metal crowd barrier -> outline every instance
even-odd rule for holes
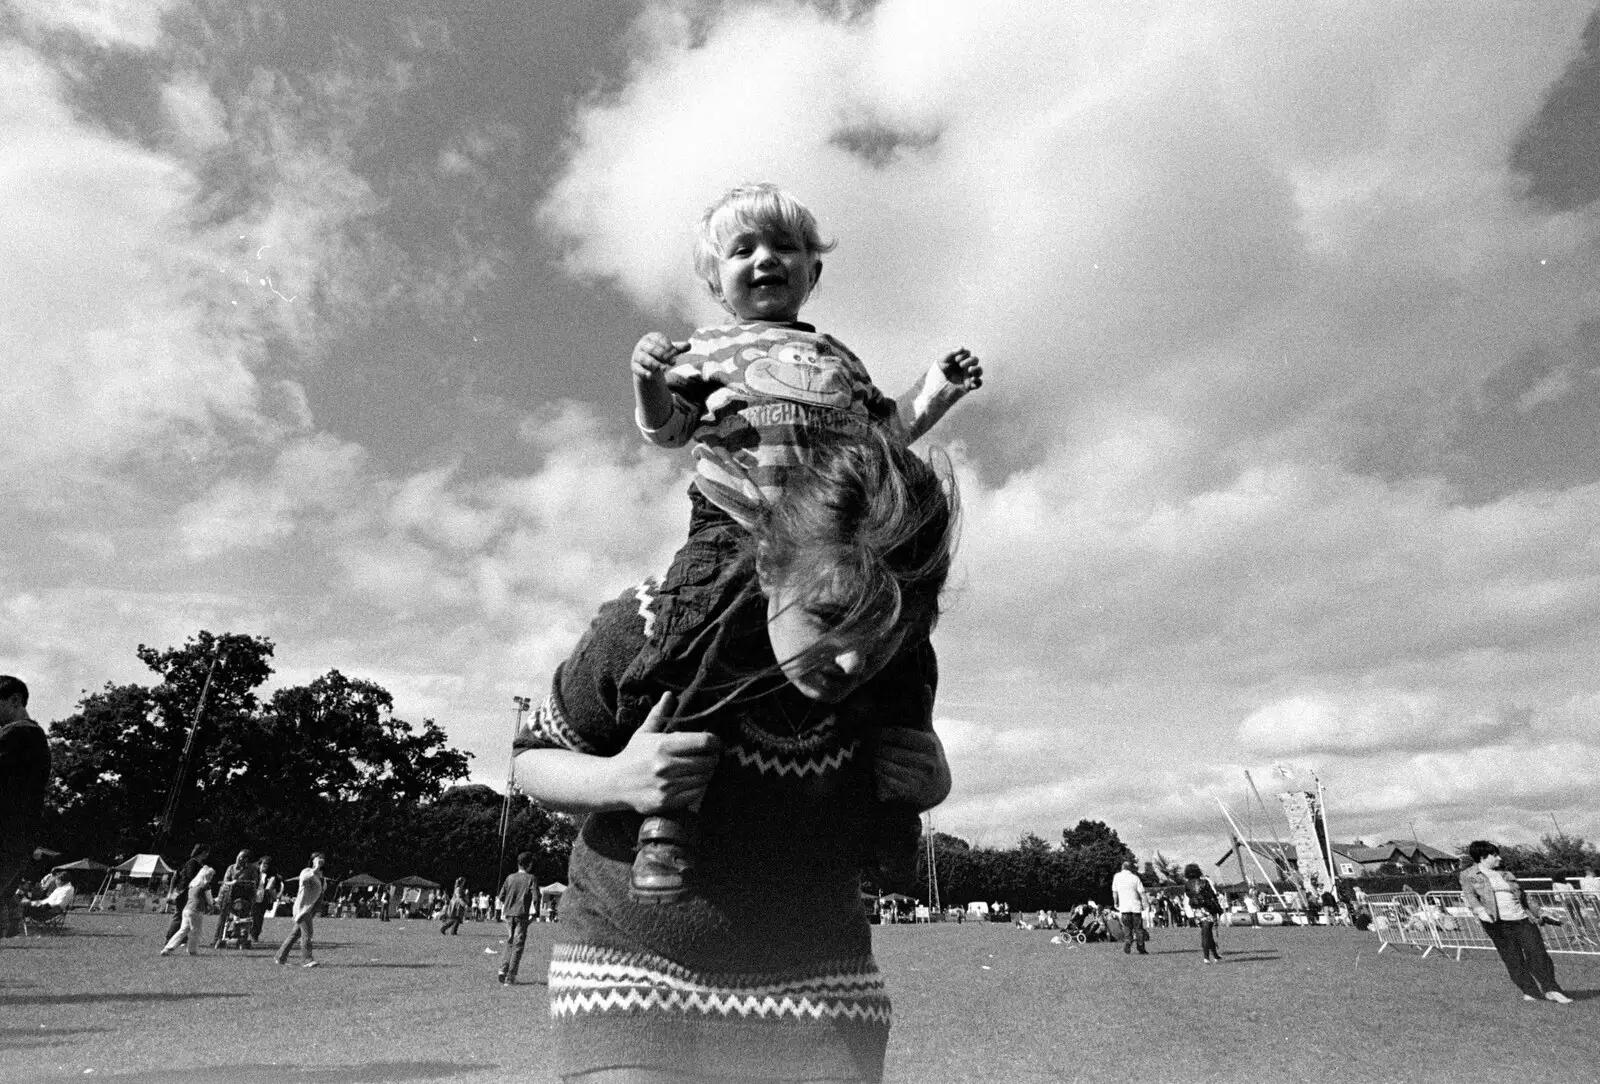
[[[1380,935],[1380,953],[1392,945],[1406,945],[1420,950],[1424,957],[1435,950],[1453,952],[1458,961],[1467,949],[1494,949],[1482,925],[1464,904],[1461,892],[1438,891],[1425,894],[1405,893],[1369,896],[1366,904],[1373,917],[1372,928]],[[1559,924],[1541,924],[1540,931],[1549,953],[1600,955],[1600,895],[1589,893],[1528,892],[1528,899],[1545,915],[1560,918]]]

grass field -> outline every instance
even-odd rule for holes
[[[1524,1003],[1491,953],[1472,953],[1462,962],[1379,948],[1376,936],[1342,928],[1230,929],[1223,931],[1224,964],[1202,967],[1194,930],[1156,930],[1148,957],[1127,957],[1115,945],[1054,946],[1044,932],[973,924],[875,927],[875,947],[896,1003],[887,1079],[895,1084],[1194,1081],[1426,1082],[1600,1079],[1600,959],[1557,956],[1557,970],[1576,1004]],[[544,969],[554,926],[533,926],[519,987],[497,986],[501,926],[468,922],[455,938],[424,922],[319,921],[318,969],[274,966],[271,948],[159,958],[164,916],[73,914],[65,935],[0,940],[0,1082],[110,1080],[128,1084],[368,1084],[439,1081],[469,1083],[551,1080]],[[287,919],[268,920],[268,939],[287,931]]]

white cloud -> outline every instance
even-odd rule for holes
[[[59,78],[39,57],[16,45],[0,46],[0,99],[6,100],[0,137],[9,150],[0,169],[0,228],[8,238],[10,255],[0,270],[0,323],[8,357],[8,378],[0,387],[0,404],[9,420],[0,439],[0,484],[23,493],[38,491],[41,467],[104,464],[161,444],[192,450],[202,449],[217,420],[249,420],[256,411],[256,385],[236,346],[207,335],[200,310],[184,295],[184,250],[177,242],[196,181],[180,163],[84,127],[67,111]]]
[[[1466,757],[1593,692],[1586,660],[1600,647],[1597,478],[1466,496],[1438,472],[1459,429],[1454,411],[1490,375],[1530,349],[1564,353],[1591,311],[1597,225],[1591,215],[1545,216],[1517,202],[1510,144],[1578,46],[1586,2],[1474,16],[1367,2],[1289,20],[1267,3],[1138,5],[935,4],[888,1],[854,21],[834,22],[812,10],[740,6],[706,22],[658,5],[642,20],[631,78],[581,111],[566,172],[540,211],[543,225],[565,241],[574,273],[612,279],[642,303],[696,321],[715,316],[688,270],[688,233],[704,204],[728,184],[759,176],[793,188],[840,242],[806,317],[853,344],[892,393],[936,350],[965,342],[985,355],[991,382],[940,431],[958,436],[967,516],[959,589],[940,641],[957,645],[946,688],[970,690],[949,741],[960,781],[948,815],[966,825],[1036,826],[1100,800],[1113,814],[1181,838],[1214,818],[1190,792],[1260,753],[1389,759]],[[1152,785],[1115,741],[1157,756],[1173,774]],[[1523,395],[1529,407],[1571,392],[1565,369]],[[1488,801],[1498,781],[1485,775],[1448,800]],[[1360,808],[1392,819],[1401,808],[1367,796]]]
[[[153,49],[161,42],[161,19],[166,12],[178,6],[178,0],[13,0],[12,5],[29,24],[42,29],[71,32],[100,47],[145,51]]]
[[[1275,756],[1325,753],[1355,755],[1376,750],[1437,749],[1502,733],[1516,723],[1515,712],[1452,704],[1436,693],[1377,690],[1342,697],[1306,695],[1287,698],[1259,708],[1240,724],[1239,739],[1246,748],[1260,755]]]

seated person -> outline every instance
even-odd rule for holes
[[[65,914],[75,900],[75,889],[69,882],[59,881],[45,898],[38,900],[27,900],[22,903],[22,910],[25,918],[36,921]]]

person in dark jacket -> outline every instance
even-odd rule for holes
[[[16,891],[33,858],[43,818],[43,807],[51,769],[51,756],[45,731],[27,714],[28,688],[18,677],[0,675],[0,935],[8,935],[21,924]]]
[[[1198,864],[1190,863],[1184,868],[1185,892],[1200,929],[1203,962],[1208,963],[1222,960],[1215,934],[1218,916],[1222,913],[1221,903],[1211,882],[1202,876],[1202,871]]]
[[[526,850],[517,855],[518,870],[507,877],[499,893],[504,919],[507,925],[507,960],[498,973],[499,982],[506,985],[514,985],[525,945],[529,924],[537,908],[539,885],[530,871],[534,855]]]

